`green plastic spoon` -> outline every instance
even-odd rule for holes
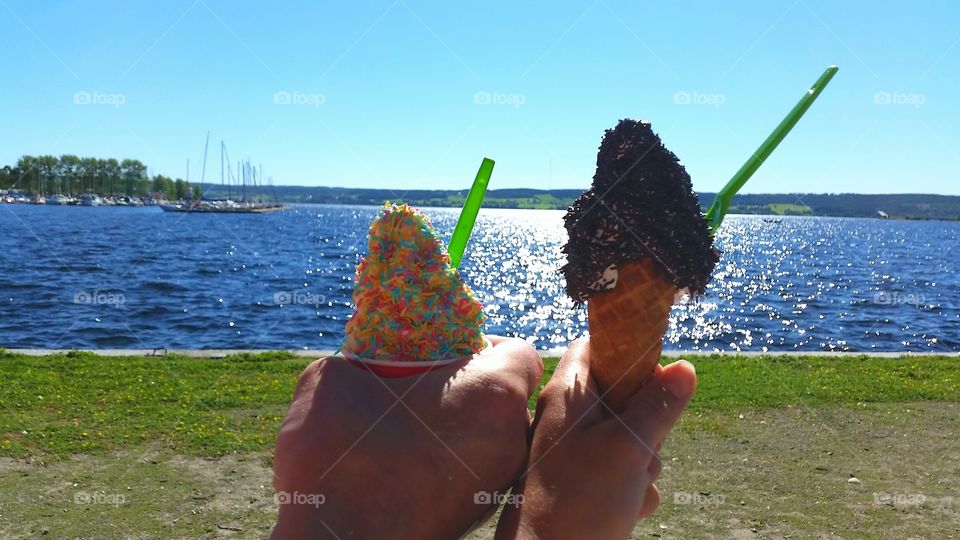
[[[746,162],[740,168],[717,195],[706,215],[706,219],[713,235],[722,222],[729,208],[732,198],[742,187],[770,155],[796,124],[820,94],[838,70],[838,66],[829,66],[780,123]]]
[[[462,259],[468,241],[475,223],[476,218],[483,201],[486,189],[492,174],[493,168],[495,163],[493,159],[484,158],[469,192],[448,246],[448,250],[453,268],[458,267]]]

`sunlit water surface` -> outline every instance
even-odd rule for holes
[[[366,248],[366,231],[377,210],[371,207],[305,205],[268,215],[166,214],[155,208],[102,208],[0,205],[0,346],[63,348],[183,348],[328,349],[338,347],[350,312],[353,270]],[[960,351],[960,280],[958,274],[960,223],[828,218],[770,218],[732,216],[726,220],[717,240],[723,255],[705,296],[674,306],[665,348],[683,350],[805,351],[824,350]],[[539,348],[559,347],[587,331],[585,308],[576,308],[564,292],[562,247],[566,239],[561,211],[483,210],[460,270],[487,308],[487,333],[523,337]],[[452,209],[425,209],[446,239],[452,230],[459,211]]]

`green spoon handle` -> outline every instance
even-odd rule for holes
[[[469,192],[448,246],[448,250],[453,268],[458,268],[464,254],[467,243],[471,234],[491,176],[495,162],[491,159],[484,158]]]
[[[838,70],[838,66],[829,66],[786,116],[746,162],[740,168],[717,195],[705,217],[713,234],[722,222],[728,210],[733,197],[772,153],[796,124],[820,94]]]

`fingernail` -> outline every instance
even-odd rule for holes
[[[677,398],[684,399],[688,397],[692,394],[695,382],[695,378],[687,375],[672,374],[670,369],[666,378],[662,382],[663,386],[672,394]],[[689,370],[695,372],[694,366],[687,361],[680,361],[689,366]]]

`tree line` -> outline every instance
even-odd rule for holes
[[[200,197],[200,186],[191,187],[189,182],[179,178],[175,179],[161,175],[148,176],[146,165],[135,159],[105,159],[67,154],[62,156],[42,155],[38,156],[24,155],[12,166],[8,165],[0,168],[0,189],[18,189],[29,194],[54,194],[75,195],[94,193],[103,196],[117,196],[144,197],[151,194],[158,193],[171,200]]]
[[[793,194],[738,194],[732,201],[730,213],[745,214],[804,215],[850,217],[878,217],[880,211],[892,218],[960,220],[960,196],[924,194],[860,194],[852,193],[810,194],[797,193]],[[315,203],[357,205],[380,205],[386,200],[406,202],[416,206],[461,207],[468,190],[412,190],[280,185],[271,187],[278,201],[294,203]],[[571,189],[543,190],[514,188],[487,190],[483,204],[484,208],[521,208],[566,209],[582,191]],[[716,193],[702,192],[697,194],[703,211],[708,211]],[[216,186],[207,184],[206,189],[212,193]]]

